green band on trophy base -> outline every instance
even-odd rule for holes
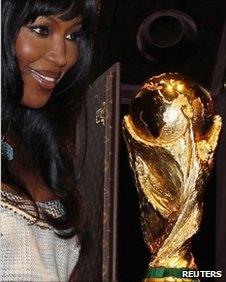
[[[186,278],[184,277],[183,276],[183,271],[187,271],[196,270],[198,269],[194,269],[178,268],[149,268],[147,272],[146,273],[145,278],[160,278],[167,277],[182,278]],[[192,279],[192,281],[198,281],[198,279]]]

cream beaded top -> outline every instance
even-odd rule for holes
[[[68,281],[71,274],[78,260],[80,247],[77,235],[70,239],[62,239],[57,236],[54,229],[44,221],[41,215],[40,220],[36,221],[34,207],[30,201],[9,192],[1,191],[1,246],[0,269],[0,281],[41,281],[45,282],[58,281]],[[37,205],[40,212],[44,211],[56,218],[61,217],[64,213],[63,205],[57,200],[45,202],[38,202]]]

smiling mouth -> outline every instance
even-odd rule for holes
[[[60,73],[56,73],[45,71],[40,71],[32,69],[30,69],[31,73],[31,74],[36,81],[38,81],[39,85],[46,90],[53,90],[56,86],[61,75]]]

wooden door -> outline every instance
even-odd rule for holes
[[[119,143],[118,136],[119,126],[120,97],[120,64],[116,63],[98,78],[89,89],[86,97],[86,101],[77,122],[76,161],[76,167],[82,166],[82,171],[80,177],[79,188],[86,200],[87,218],[87,228],[82,245],[81,259],[74,273],[73,281],[99,282],[104,281],[116,281],[116,276],[117,268],[116,264],[117,208],[118,170],[118,160],[119,156],[118,149]]]

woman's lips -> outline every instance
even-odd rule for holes
[[[31,74],[35,80],[37,80],[40,86],[45,89],[48,90],[53,90],[55,88],[59,78],[61,74],[60,73],[56,73],[47,71],[40,71],[32,69],[30,69],[31,73]]]

